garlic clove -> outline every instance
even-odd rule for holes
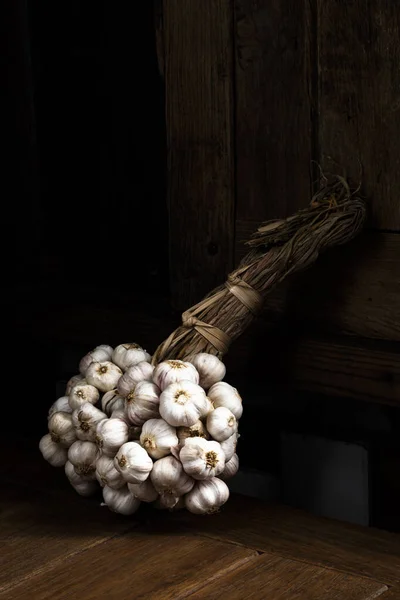
[[[53,441],[54,442],[66,448],[70,447],[75,442],[77,438],[74,425],[72,421],[72,414],[65,412],[55,412],[48,421],[48,426],[49,432]]]
[[[210,434],[215,440],[220,442],[224,441],[237,432],[238,427],[236,418],[230,410],[224,407],[218,407],[207,416],[207,429]]]
[[[87,370],[90,365],[94,362],[110,361],[112,356],[113,350],[112,346],[104,345],[99,345],[93,350],[86,354],[81,360],[79,364],[79,370],[82,375],[85,376]]]
[[[202,438],[187,438],[180,452],[179,457],[185,472],[196,480],[203,480],[212,478],[217,476],[225,470],[225,456],[220,444],[215,441],[209,441]]]
[[[109,361],[105,361],[101,362],[93,362],[88,368],[86,374],[86,379],[88,383],[103,392],[107,392],[113,390],[117,385],[122,373],[121,369],[115,364]]]
[[[234,476],[238,472],[239,468],[239,459],[237,454],[234,454],[230,460],[226,462],[225,467],[223,471],[219,476],[222,480],[226,480],[229,479]]]
[[[202,481],[198,481],[190,492],[185,497],[185,505],[188,510],[195,514],[211,514],[217,512],[222,505],[226,503],[229,497],[229,489],[225,482],[215,477],[214,478]]]
[[[85,480],[95,480],[95,475],[97,452],[97,446],[92,442],[78,440],[72,444],[68,451],[68,459],[73,465],[77,474],[81,476]]]
[[[135,513],[138,509],[140,505],[140,501],[133,496],[126,485],[118,490],[115,490],[107,486],[103,487],[103,498],[105,503],[111,511],[125,515],[130,515]]]
[[[135,387],[134,391],[127,395],[125,407],[129,422],[137,426],[143,425],[147,420],[159,417],[159,402],[160,390],[154,383],[147,381],[140,381]]]
[[[114,349],[112,356],[112,360],[122,371],[126,371],[128,368],[146,360],[146,354],[144,350],[138,344],[132,343],[128,343],[126,344],[121,344]]]
[[[150,419],[144,423],[140,437],[140,443],[147,451],[151,458],[157,460],[171,453],[171,448],[177,446],[178,440],[175,428],[171,426],[162,419]]]
[[[200,353],[193,356],[190,361],[199,373],[199,382],[200,386],[207,390],[216,383],[221,381],[225,376],[226,372],[226,368],[224,364],[217,356],[207,353]]]
[[[48,433],[42,437],[39,443],[39,448],[44,458],[51,466],[56,467],[60,467],[64,466],[67,461],[68,457],[68,453],[66,448],[57,443],[52,440],[51,434]]]
[[[63,412],[72,413],[72,409],[69,404],[69,396],[67,395],[57,399],[51,406],[48,413],[48,420],[54,413],[59,412]]]
[[[184,380],[194,382],[192,383],[199,384],[199,375],[195,367],[191,363],[178,360],[167,360],[158,364],[154,370],[153,375],[153,381],[163,392],[170,384]]]
[[[145,502],[154,502],[159,496],[152,483],[150,478],[148,478],[143,482],[138,484],[128,483],[128,488],[132,495],[139,500]]]
[[[114,459],[114,466],[121,474],[126,481],[130,483],[141,483],[147,479],[153,467],[153,463],[150,457],[144,448],[137,442],[127,442],[122,445],[118,451]]]
[[[129,440],[129,428],[127,424],[124,420],[117,418],[110,418],[108,419],[104,419],[97,423],[95,441],[99,450],[106,456],[114,457],[120,447]]]
[[[227,462],[232,458],[236,451],[238,438],[240,436],[236,433],[235,433],[226,440],[221,442],[220,442],[222,450],[224,451],[226,463]]]
[[[129,393],[134,391],[137,384],[142,381],[147,381],[152,382],[152,376],[154,369],[152,365],[145,361],[142,361],[136,365],[129,367],[119,380],[117,388],[118,392],[121,396],[126,397]]]
[[[119,471],[115,468],[114,463],[114,459],[103,455],[98,458],[96,462],[96,478],[99,483],[101,487],[107,486],[113,489],[119,489],[124,486],[126,482]]]
[[[92,404],[96,404],[99,399],[99,392],[97,388],[87,383],[77,383],[72,389],[69,396],[69,404],[73,411],[78,408],[83,404],[89,402]]]
[[[215,408],[222,407],[228,408],[233,413],[237,420],[241,418],[243,411],[242,399],[236,388],[225,382],[217,382],[208,391],[208,396],[212,402]]]
[[[187,380],[184,380],[171,384],[165,388],[160,397],[160,402],[159,409],[161,417],[169,424],[175,427],[190,427],[196,423],[207,411],[208,407],[207,397],[203,389],[197,384]]]
[[[68,381],[66,387],[65,395],[68,397],[72,389],[76,384],[85,382],[85,380],[83,376],[79,374],[79,375],[72,376]]]
[[[178,427],[176,431],[180,445],[181,443],[182,445],[187,438],[196,437],[200,437],[205,439],[209,439],[209,435],[202,421],[200,419],[190,427]]]
[[[179,497],[189,492],[194,485],[194,481],[184,470],[182,465],[179,460],[172,456],[168,456],[160,459],[155,462],[150,476],[152,483],[159,494],[169,494],[176,497]]]
[[[97,423],[107,418],[105,414],[90,403],[83,404],[72,413],[72,420],[75,430],[77,439],[94,442],[95,441],[96,433]]]
[[[114,411],[118,409],[123,409],[125,406],[125,400],[118,394],[116,388],[107,392],[102,396],[101,400],[101,404],[102,410],[107,416],[111,416]]]

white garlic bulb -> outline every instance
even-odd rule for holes
[[[234,434],[224,441],[220,442],[222,448],[224,452],[226,462],[228,462],[232,458],[236,451],[239,434],[235,433]]]
[[[114,459],[114,466],[121,474],[126,481],[130,483],[140,483],[146,480],[153,467],[153,462],[145,449],[137,442],[127,442],[121,446]]]
[[[193,488],[185,497],[185,505],[188,510],[195,514],[211,514],[218,511],[221,506],[226,503],[229,497],[229,489],[225,482],[217,478],[213,478],[202,481],[197,481]]]
[[[78,383],[83,383],[85,380],[83,376],[79,374],[79,375],[72,376],[68,381],[66,385],[66,389],[65,394],[68,397],[73,387]]]
[[[145,361],[149,363],[151,363],[152,359],[152,357],[145,349],[144,351],[145,357]]]
[[[67,449],[59,444],[53,441],[51,436],[52,435],[48,433],[42,437],[39,443],[39,448],[45,460],[50,463],[51,466],[56,467],[60,467],[64,466],[67,461],[68,455]]]
[[[89,402],[92,404],[96,404],[99,399],[99,390],[95,387],[87,383],[77,383],[72,389],[69,396],[69,401],[70,407],[74,410],[78,408],[83,404]]]
[[[96,478],[99,483],[102,487],[107,486],[113,489],[118,489],[124,486],[126,482],[119,471],[115,467],[113,458],[102,455],[97,459],[96,464]]]
[[[172,384],[165,388],[160,397],[160,404],[159,409],[161,417],[171,425],[177,427],[183,426],[188,427],[193,425],[205,414],[208,409],[208,404],[207,397],[203,389],[198,385],[190,381],[183,380]]]
[[[215,408],[222,407],[228,408],[233,413],[238,421],[241,417],[243,412],[242,399],[236,388],[225,382],[217,382],[208,390],[208,396],[212,402]]]
[[[93,362],[97,362],[110,361],[112,356],[113,350],[112,346],[104,345],[99,345],[93,350],[86,354],[81,360],[79,364],[79,369],[81,373],[84,377],[88,368]]]
[[[50,418],[54,413],[59,412],[63,412],[72,413],[72,409],[69,404],[69,396],[64,396],[59,398],[51,405],[51,406],[48,413],[48,418]]]
[[[180,460],[186,473],[197,480],[209,479],[222,473],[225,467],[225,456],[220,444],[215,441],[209,441],[199,437],[197,438],[187,438],[179,454]]]
[[[133,424],[139,426],[149,419],[155,418],[159,417],[159,400],[160,390],[154,383],[147,381],[140,381],[135,387],[134,391],[128,394],[126,398],[126,411],[129,421]]]
[[[131,494],[127,486],[125,486],[117,490],[111,488],[106,485],[103,489],[103,498],[106,505],[111,511],[125,515],[130,515],[136,512],[140,505],[140,501]]]
[[[72,486],[79,485],[85,481],[76,471],[74,465],[68,460],[65,464],[65,473]]]
[[[146,502],[154,502],[158,497],[158,493],[155,489],[152,483],[150,478],[147,478],[144,482],[137,484],[128,483],[128,488],[131,494],[136,498],[141,501]]]
[[[119,379],[122,375],[121,369],[115,364],[109,361],[104,361],[102,362],[95,362],[91,363],[86,372],[86,379],[89,384],[94,386],[103,392],[107,392],[116,388]]]
[[[144,350],[138,344],[132,343],[128,343],[126,344],[122,344],[116,347],[113,352],[112,357],[112,361],[122,369],[122,371],[126,371],[128,368],[146,360],[146,355]]]
[[[212,437],[216,440],[220,442],[224,441],[237,432],[238,427],[236,418],[230,410],[224,407],[218,407],[207,416],[207,429]]]
[[[183,445],[184,441],[188,438],[196,437],[200,437],[205,439],[209,439],[209,435],[202,421],[198,419],[192,426],[188,427],[178,427],[176,431],[179,443]]]
[[[195,367],[199,374],[199,384],[206,390],[207,390],[216,383],[221,381],[225,376],[226,372],[226,368],[224,364],[217,356],[207,353],[198,353],[189,360]]]
[[[98,447],[104,455],[114,457],[118,450],[124,443],[128,441],[129,435],[129,429],[127,423],[121,419],[115,418],[111,418],[109,419],[104,419],[97,423],[95,441]]]
[[[95,441],[97,424],[98,422],[107,418],[105,414],[90,403],[83,404],[72,413],[72,420],[75,430],[77,438],[84,441]]]
[[[190,491],[194,485],[194,481],[184,470],[179,460],[172,456],[167,456],[156,461],[153,466],[153,469],[150,475],[151,480],[156,490],[160,495],[171,497],[172,505],[174,497],[176,499]]]
[[[134,390],[137,384],[142,381],[152,381],[152,376],[154,369],[152,365],[145,361],[142,361],[136,365],[129,367],[119,380],[117,388],[119,394],[124,397]]]
[[[199,375],[195,367],[191,363],[178,360],[167,360],[158,364],[154,370],[153,375],[153,381],[163,392],[170,384],[184,380],[194,382],[192,383],[199,384]]]
[[[178,440],[175,428],[171,426],[162,419],[150,419],[144,423],[140,437],[140,443],[154,460],[159,459],[171,453],[171,447],[174,447],[178,445]]]
[[[237,454],[234,454],[230,460],[226,462],[225,467],[223,471],[219,476],[222,480],[226,480],[229,479],[234,476],[238,472],[239,466],[239,459]]]
[[[88,497],[94,494],[98,491],[98,486],[96,482],[87,480],[88,481],[83,481],[79,484],[75,484],[72,486],[76,492],[80,495],[84,497]]]
[[[114,411],[118,409],[123,409],[125,406],[125,400],[118,394],[116,389],[108,391],[102,396],[101,400],[101,404],[102,410],[107,416],[111,416]]]
[[[53,441],[67,448],[74,442],[77,438],[71,414],[66,412],[57,412],[52,415],[48,421],[48,426],[49,432]]]
[[[92,442],[78,440],[72,444],[68,451],[68,460],[72,463],[75,468],[76,473],[86,480],[95,480],[95,473],[97,453],[97,446]]]

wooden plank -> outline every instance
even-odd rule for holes
[[[30,578],[19,585],[0,594],[0,598],[10,600],[25,599],[30,596],[39,597],[43,600],[55,598],[62,600],[77,597],[87,600],[102,598],[124,599],[130,597],[137,599],[148,598],[156,598],[160,600],[177,600],[228,572],[257,557],[257,552],[204,538],[179,534],[170,530],[169,535],[144,530],[133,532],[126,536],[116,538],[64,561],[53,568]]]
[[[311,99],[310,16],[309,2],[302,0],[235,0],[236,65],[235,92],[236,167],[237,171],[237,217],[239,221],[249,217],[258,220],[286,216],[308,203],[311,187],[311,170],[312,148],[311,121],[312,103]]]
[[[209,584],[198,591],[186,597],[195,600],[223,600],[227,598],[231,600],[241,600],[246,597],[255,600],[264,600],[269,597],[278,600],[286,600],[291,597],[300,600],[368,600],[379,597],[389,589],[382,583],[349,575],[336,571],[278,557],[272,554],[265,554],[257,560],[249,563],[240,569],[226,575],[213,584]]]
[[[168,148],[168,192],[170,216],[169,230],[170,244],[170,266],[172,301],[175,308],[184,309],[197,302],[214,287],[224,281],[232,267],[234,223],[233,146],[232,133],[233,73],[232,9],[230,0],[205,0],[199,3],[188,0],[165,0],[163,4],[167,144]]]
[[[400,230],[400,173],[398,159],[400,148],[400,73],[398,69],[400,58],[400,47],[398,43],[400,32],[400,14],[397,4],[391,0],[356,0],[352,2],[343,2],[339,0],[317,0],[319,76],[319,134],[321,157],[331,157],[335,162],[326,158],[322,161],[324,168],[337,171],[347,170],[355,182],[360,180],[360,163],[363,168],[363,191],[370,200],[371,208],[371,226],[382,229]]]

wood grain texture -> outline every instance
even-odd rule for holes
[[[166,119],[168,152],[168,199],[170,215],[169,231],[170,239],[170,264],[172,303],[175,308],[185,309],[197,302],[214,287],[224,281],[232,267],[234,226],[233,115],[233,65],[232,10],[230,0],[205,0],[199,3],[188,0],[163,0],[163,14],[165,65]]]
[[[235,0],[235,44],[236,48],[235,107],[237,198],[237,220],[251,218],[261,220],[274,217],[282,217],[307,204],[311,188],[310,172],[312,155],[310,77],[310,17],[309,2],[302,0]]]
[[[268,598],[275,600],[288,600],[292,598],[298,600],[371,600],[379,597],[387,591],[387,586],[381,583],[357,577],[331,570],[275,556],[271,554],[265,554],[256,560],[235,571],[219,579],[217,585],[208,585],[197,592],[187,597],[194,600],[243,600],[243,598],[254,600],[264,600]]]
[[[371,225],[378,229],[400,230],[400,174],[398,157],[400,152],[400,73],[398,69],[400,58],[400,48],[398,41],[400,34],[400,14],[397,3],[387,0],[357,0],[349,3],[339,0],[317,0],[317,24],[319,69],[319,138],[322,164],[324,168],[341,172],[345,170],[356,183],[360,180],[360,164],[363,169],[363,191],[371,203]]]
[[[0,598],[10,600],[24,600],[31,596],[43,600],[79,598],[83,600],[95,600],[99,598],[126,599],[124,598],[168,600],[179,600],[206,584],[257,557],[257,552],[204,538],[184,535],[178,533],[166,535],[142,531],[112,539],[106,543],[67,559],[52,569],[32,577],[22,584],[6,591]]]

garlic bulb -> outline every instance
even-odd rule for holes
[[[52,415],[48,421],[48,427],[51,438],[54,442],[68,448],[77,438],[74,426],[72,420],[72,414],[65,412],[57,412]]]
[[[196,369],[191,363],[178,360],[168,360],[158,364],[154,370],[153,375],[153,382],[163,391],[171,384],[183,380],[192,382],[198,385],[199,381],[199,375]]]
[[[228,408],[234,415],[237,420],[241,418],[243,411],[242,400],[236,388],[225,382],[217,382],[208,390],[208,396],[212,402],[215,408],[222,407]]]
[[[72,444],[68,451],[68,460],[72,463],[75,468],[76,473],[86,480],[95,480],[95,473],[97,453],[97,446],[92,442],[78,440]]]
[[[66,390],[65,393],[68,397],[73,387],[78,383],[83,383],[85,380],[83,376],[79,374],[79,375],[72,376],[68,381],[66,386]]]
[[[224,364],[217,356],[207,353],[198,353],[189,360],[195,367],[199,374],[199,384],[206,390],[207,390],[216,383],[221,381],[225,376],[226,372],[226,368]]]
[[[232,458],[227,462],[226,461],[225,467],[223,471],[219,476],[222,480],[226,480],[234,476],[238,472],[239,466],[239,459],[237,454],[234,454]]]
[[[124,409],[125,405],[125,400],[117,393],[116,389],[108,391],[102,396],[101,403],[102,410],[107,416],[111,416],[114,411],[118,409]]]
[[[65,473],[68,479],[73,486],[78,485],[84,482],[85,480],[77,473],[73,464],[68,460],[65,464]]]
[[[127,442],[121,446],[114,459],[114,466],[121,474],[126,481],[130,483],[140,483],[144,481],[148,478],[149,474],[153,467],[153,462],[144,448],[137,442]]]
[[[93,362],[88,368],[86,374],[86,379],[88,383],[94,386],[103,392],[107,392],[116,388],[119,379],[122,375],[121,369],[113,363],[109,361],[104,361],[102,362]]]
[[[157,492],[163,496],[170,496],[174,498],[178,498],[191,490],[194,484],[194,479],[185,473],[181,463],[174,456],[167,456],[156,461],[153,466],[153,469],[150,475],[151,480]]]
[[[229,488],[223,481],[217,478],[213,478],[202,481],[198,481],[190,492],[185,497],[185,505],[188,510],[195,514],[210,514],[218,511],[221,506],[226,503],[229,497]]]
[[[96,478],[99,483],[102,487],[107,486],[113,489],[118,489],[124,486],[126,483],[120,472],[115,468],[114,463],[114,459],[103,455],[98,458],[96,462]]]
[[[147,502],[151,502],[155,501],[158,497],[158,493],[155,489],[152,483],[150,478],[147,478],[144,482],[137,484],[128,483],[128,488],[131,494],[136,498],[141,501]]]
[[[90,403],[85,403],[75,410],[72,414],[72,420],[75,430],[77,438],[84,441],[95,441],[97,423],[103,419],[107,418],[105,414]]]
[[[100,345],[93,350],[86,354],[81,360],[79,364],[79,371],[84,377],[88,368],[93,362],[97,362],[110,361],[112,356],[113,350],[112,346],[104,345]]]
[[[118,450],[124,443],[128,441],[129,433],[129,429],[127,423],[121,419],[115,418],[105,419],[97,423],[95,441],[98,447],[104,455],[114,457]]]
[[[78,408],[83,404],[89,402],[92,404],[96,404],[99,399],[99,392],[97,388],[87,383],[77,383],[72,389],[70,393],[69,400],[70,407],[74,410]]]
[[[162,419],[150,419],[144,423],[140,437],[140,443],[146,450],[151,457],[156,460],[168,455],[171,451],[171,447],[178,446],[178,440],[175,428],[171,426]]]
[[[152,376],[154,369],[152,365],[145,361],[142,361],[136,365],[129,367],[119,380],[117,388],[119,394],[124,397],[134,390],[137,384],[142,381],[152,381]]]
[[[207,429],[212,437],[216,440],[221,442],[226,440],[232,435],[237,432],[238,427],[236,418],[230,410],[224,407],[218,407],[207,416]]]
[[[140,381],[135,387],[134,391],[128,394],[126,398],[126,411],[129,421],[133,424],[139,426],[149,419],[155,418],[159,417],[159,398],[160,390],[154,383],[146,381]]]
[[[200,437],[205,439],[209,439],[209,435],[202,421],[198,420],[193,426],[187,427],[178,427],[176,431],[178,439],[180,444],[183,444],[186,439],[194,437]]]
[[[152,357],[146,350],[144,350],[145,358],[144,360],[149,363],[151,363]]]
[[[72,409],[69,404],[69,396],[63,396],[56,400],[51,406],[48,413],[48,418],[50,418],[54,413],[59,412],[63,412],[72,413]]]
[[[226,463],[227,462],[232,458],[236,451],[237,443],[239,435],[236,433],[234,434],[224,441],[220,442],[222,450],[224,451]]]
[[[153,504],[154,508],[161,510],[169,510],[170,512],[174,512],[185,508],[184,496],[178,497],[169,496],[168,494],[159,496]]]
[[[145,352],[138,344],[132,343],[128,343],[126,344],[122,344],[116,347],[113,352],[112,357],[112,361],[125,372],[128,368],[146,360],[146,356]]]
[[[52,435],[48,433],[42,437],[39,443],[39,448],[45,460],[50,463],[51,466],[56,467],[60,467],[64,466],[67,461],[68,455],[67,449],[59,444],[53,441],[51,436]]]
[[[189,427],[195,424],[208,409],[208,404],[207,397],[203,389],[195,383],[185,380],[170,384],[165,388],[160,397],[160,404],[159,409],[161,417],[171,425],[177,427],[182,426]]]
[[[80,495],[84,497],[88,497],[92,495],[97,492],[98,488],[98,486],[96,482],[95,481],[91,481],[87,480],[89,481],[83,481],[79,484],[75,484],[72,486],[76,492]]]
[[[131,494],[127,486],[125,486],[117,490],[115,490],[107,486],[103,487],[103,497],[105,503],[111,511],[125,515],[130,515],[136,512],[140,505],[140,501]]]
[[[215,441],[208,441],[200,437],[198,438],[187,438],[184,445],[180,451],[179,457],[185,472],[195,479],[200,480],[209,479],[218,475],[224,471],[225,465],[225,455],[219,443]]]

